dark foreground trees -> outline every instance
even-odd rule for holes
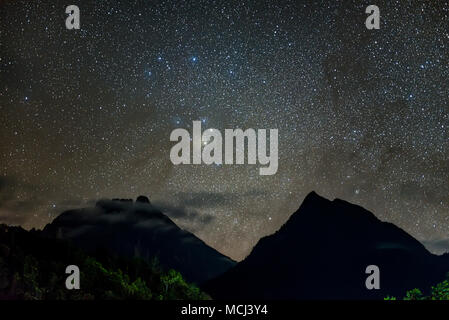
[[[10,227],[0,224],[0,299],[15,299],[38,300],[46,299],[57,300],[83,300],[102,299],[175,300],[180,299],[201,300],[210,298],[195,286],[186,282],[180,273],[173,270],[163,270],[155,258],[151,264],[137,258],[130,260],[111,255],[106,252],[86,253],[72,246],[66,241],[41,236],[39,231],[26,231],[19,227]],[[68,290],[65,286],[66,277],[65,270],[68,265],[77,265],[80,270],[80,290]]]
[[[434,286],[432,286],[429,295],[425,295],[421,290],[417,288],[410,290],[408,290],[402,300],[449,300],[449,272],[446,279]],[[396,297],[387,296],[384,300],[397,300]]]

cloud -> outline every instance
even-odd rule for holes
[[[4,188],[4,187],[9,185],[11,180],[11,178],[6,176],[0,176],[0,190],[1,192]]]
[[[433,253],[438,254],[442,254],[448,252],[449,252],[449,239],[438,239],[440,240],[436,240],[422,241],[423,245],[430,251]]]
[[[39,187],[33,184],[25,182],[14,176],[0,176],[0,223],[4,223],[12,225],[23,225],[30,223],[32,227],[37,226],[32,221],[36,214],[42,215],[43,212],[53,217],[59,215],[62,211],[70,209],[77,208],[84,206],[94,206],[96,201],[91,200],[87,201],[79,198],[70,198],[58,201],[57,199],[64,198],[65,194],[53,186],[48,185],[48,190],[44,192],[40,191]],[[55,204],[54,208],[51,204]]]
[[[220,193],[216,192],[179,192],[174,194],[171,198],[175,204],[175,205],[164,202],[154,202],[153,205],[169,217],[176,220],[182,227],[191,232],[195,233],[200,231],[214,221],[215,217],[207,212],[215,212],[215,208],[222,207],[229,208],[237,205],[242,201],[248,201],[248,198],[263,197],[267,197],[267,193],[259,190],[251,190],[251,191],[239,193],[237,192]]]
[[[199,222],[202,224],[208,224],[215,218],[211,215],[207,214],[200,214],[198,211],[186,208],[185,206],[175,206],[162,202],[158,202],[153,204],[154,207],[164,213],[169,217],[173,219],[185,220],[191,222]]]
[[[447,195],[444,189],[433,186],[425,186],[415,181],[408,181],[403,183],[399,187],[399,195],[401,199],[412,200],[417,199],[421,199],[428,203],[433,204],[437,204],[444,201],[447,201]]]
[[[134,202],[130,202],[114,201],[106,199],[102,199],[97,202],[96,208],[89,208],[79,210],[83,217],[82,217],[86,223],[102,223],[135,222],[139,221],[146,216],[150,216],[155,213],[163,213],[170,218],[173,219],[185,220],[191,222],[197,222],[203,224],[207,224],[213,220],[213,216],[206,214],[200,214],[198,211],[179,206],[175,206],[160,202],[158,203],[149,204]],[[136,215],[130,214],[134,212],[138,212],[140,218],[136,219]],[[109,214],[106,212],[115,212],[113,215]]]
[[[73,208],[86,205],[95,205],[96,201],[95,200],[91,200],[85,201],[81,199],[74,198],[72,199],[65,199],[58,202],[57,203],[58,207],[71,208]]]
[[[181,192],[175,195],[179,202],[186,206],[195,207],[201,207],[203,208],[208,207],[212,207],[223,206],[233,201],[233,194],[215,193],[209,192],[203,192],[191,193]]]
[[[14,195],[13,189],[15,188],[16,184],[16,180],[11,177],[7,176],[0,176],[0,207],[6,202],[12,199]]]
[[[106,225],[113,226],[122,225],[127,225],[133,228],[146,229],[152,229],[157,227],[160,230],[167,230],[176,229],[176,227],[163,218],[161,212],[170,218],[180,219],[181,225],[187,222],[189,227],[185,229],[191,232],[194,230],[199,230],[213,220],[213,217],[209,215],[201,215],[197,212],[193,210],[186,210],[183,208],[158,204],[154,205],[134,202],[125,202],[103,199],[98,201],[96,206],[87,208],[70,210],[65,212],[61,217],[64,225],[69,228],[66,237],[77,237],[87,232],[91,232],[97,227]],[[153,219],[155,216],[160,218]]]
[[[42,200],[39,199],[33,190],[33,186],[29,184],[23,183],[14,177],[10,176],[0,176],[0,223],[4,223],[16,225],[25,223],[28,219],[28,214],[43,204]],[[30,196],[23,198],[18,197],[17,194],[19,189],[22,191],[26,191]]]
[[[234,204],[243,198],[254,197],[266,195],[266,193],[258,190],[253,190],[248,192],[240,193],[235,192],[231,193],[205,192],[180,192],[175,194],[174,197],[182,207],[207,208],[212,208],[224,206],[229,206]]]

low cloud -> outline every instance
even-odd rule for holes
[[[266,193],[258,190],[254,190],[249,192],[239,193],[235,192],[231,193],[205,192],[194,192],[190,193],[186,192],[180,192],[175,194],[174,197],[182,207],[207,208],[213,208],[234,205],[235,203],[243,198],[262,196]]]
[[[91,232],[97,227],[104,225],[119,225],[124,224],[136,228],[156,228],[173,228],[175,227],[163,219],[154,219],[152,217],[161,215],[161,212],[172,219],[180,219],[182,224],[188,221],[189,225],[196,224],[198,230],[212,221],[213,217],[209,215],[201,215],[197,212],[192,210],[186,210],[183,208],[157,204],[153,205],[135,202],[127,202],[107,200],[100,200],[95,207],[71,210],[62,216],[63,224],[70,229],[66,235],[69,237],[77,237],[87,232]]]
[[[215,218],[211,215],[207,214],[200,214],[198,211],[186,208],[187,207],[182,205],[180,206],[174,206],[166,203],[158,202],[153,205],[153,206],[165,214],[169,217],[173,219],[184,220],[191,222],[198,222],[202,224],[209,224]]]
[[[17,178],[10,176],[0,176],[0,223],[4,223],[14,225],[24,224],[28,219],[29,213],[35,211],[36,209],[44,204],[42,200],[37,197],[32,185],[20,182]],[[29,194],[27,198],[18,197],[18,191],[19,189]]]

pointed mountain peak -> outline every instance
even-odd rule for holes
[[[304,199],[302,203],[295,213],[292,214],[289,220],[290,221],[296,219],[296,217],[301,216],[305,213],[311,211],[316,212],[317,210],[320,211],[324,211],[321,209],[323,209],[329,206],[332,202],[329,200],[321,196],[314,191],[311,191]]]
[[[151,205],[150,200],[145,196],[139,196],[135,202],[127,199],[109,200],[105,199],[97,201],[96,206],[86,208],[67,211],[58,216],[54,221],[46,226],[43,231],[46,236],[70,240],[73,244],[87,251],[107,250],[116,255],[129,258],[138,257],[150,263],[155,256],[164,268],[179,270],[188,281],[199,283],[217,276],[235,265],[234,261],[223,255],[190,232],[181,228],[163,212],[161,207]]]
[[[148,200],[150,199],[146,196],[141,195],[137,197],[136,202],[140,203],[151,204],[150,200]]]
[[[354,215],[361,217],[369,218],[373,219],[378,220],[373,213],[367,210],[360,206],[344,200],[337,198],[330,200],[326,198],[321,196],[314,191],[311,191],[304,199],[302,203],[296,212],[291,216],[302,215],[307,213],[316,215],[320,215],[322,219],[323,218],[330,215],[333,216],[337,214],[343,219],[343,216]]]
[[[358,205],[337,198],[332,201],[326,198],[321,196],[314,191],[311,191],[304,199],[297,211],[293,213],[287,221],[277,232],[296,234],[298,229],[303,227],[305,225],[318,225],[322,226],[327,225],[337,225],[341,224],[349,228],[357,228],[357,225],[363,225],[371,223],[380,223],[381,221],[371,212]]]
[[[261,239],[246,258],[230,271],[207,283],[204,288],[215,299],[288,299],[342,299],[382,299],[386,296],[403,294],[409,288],[430,288],[430,284],[442,281],[449,268],[449,257],[441,257],[430,254],[422,244],[397,226],[377,219],[373,213],[359,206],[340,199],[331,201],[320,196],[315,192],[311,192],[305,198],[301,206],[278,231]],[[381,290],[365,290],[365,270],[368,265],[380,266],[383,277]],[[327,277],[331,274],[339,275],[335,277]]]

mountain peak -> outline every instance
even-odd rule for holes
[[[89,252],[96,252],[100,250],[106,250],[118,255],[129,258],[138,257],[150,263],[156,256],[163,267],[180,271],[188,281],[199,283],[223,273],[236,263],[211,247],[193,234],[181,228],[158,208],[152,205],[147,197],[139,196],[135,202],[131,199],[98,200],[94,208],[76,209],[64,212],[44,228],[43,233],[50,237],[57,237],[68,240],[73,244]]]
[[[328,200],[323,197],[319,195],[314,191],[311,191],[311,192],[307,194],[308,195],[304,198],[304,202],[309,202],[323,200]]]
[[[321,196],[317,193],[315,191],[311,191],[304,199],[302,204],[301,205],[300,209],[304,206],[320,206],[324,204],[326,204],[330,202],[331,201]]]
[[[346,221],[350,224],[357,224],[365,221],[380,222],[380,220],[371,212],[360,206],[338,198],[336,198],[332,201],[320,195],[314,191],[311,191],[304,199],[297,211],[293,213],[287,222],[282,228],[284,229],[289,225],[299,223],[313,223],[311,222],[323,223],[326,219],[328,222],[337,219],[341,221],[339,222]]]
[[[144,203],[149,204],[150,204],[150,201],[148,197],[141,195],[137,197],[136,202]]]

